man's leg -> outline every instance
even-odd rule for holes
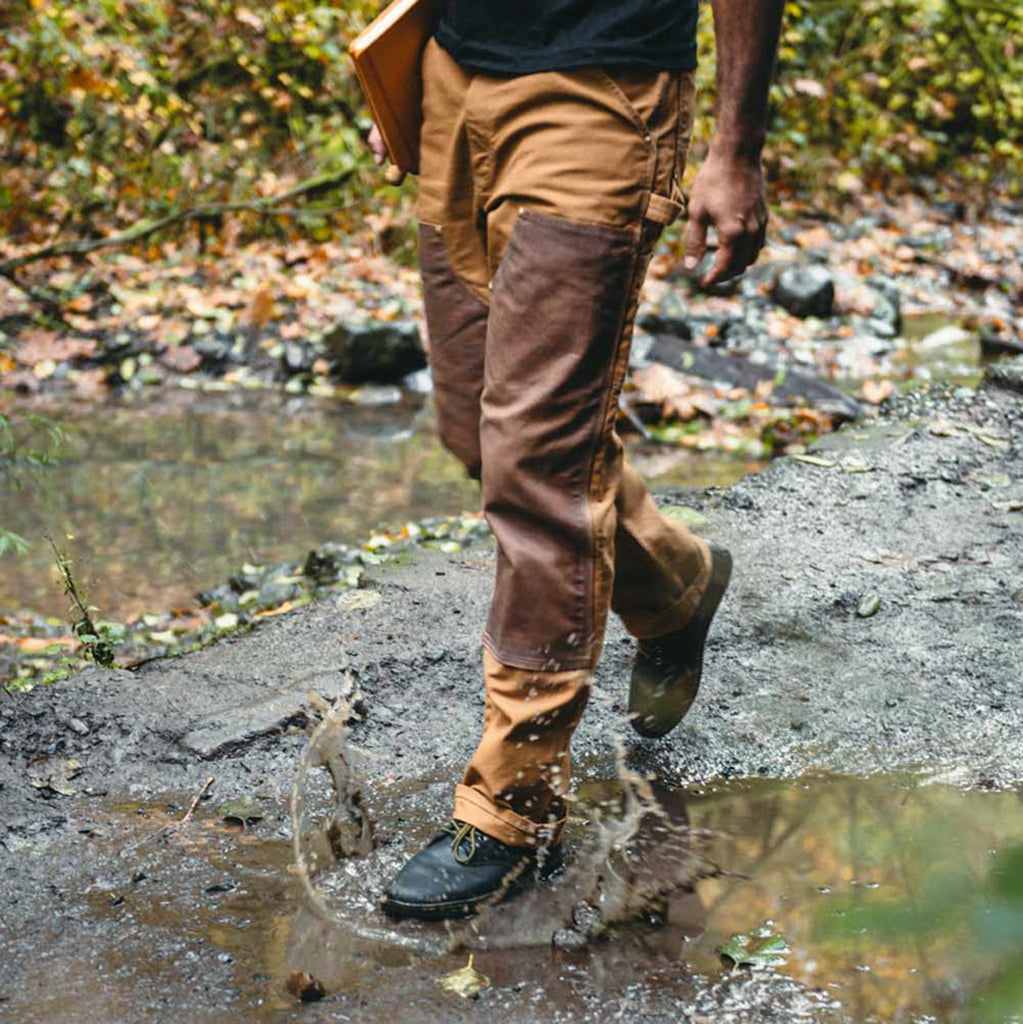
[[[459,396],[438,395],[438,410],[482,408],[479,459],[464,425],[441,423],[449,444],[471,469],[481,465],[485,507],[498,541],[498,577],[486,638],[487,699],[483,737],[456,795],[457,828],[412,859],[389,889],[386,905],[394,913],[450,917],[486,896],[480,879],[527,862],[508,858],[509,851],[552,844],[553,865],[568,779],[568,743],[586,701],[590,674],[599,654],[615,576],[615,538],[638,536],[649,571],[658,572],[657,557],[670,561],[661,597],[677,610],[696,603],[706,574],[706,548],[685,532],[641,519],[653,506],[643,487],[623,489],[622,447],[614,426],[638,292],[660,226],[675,214],[670,188],[681,148],[680,100],[689,79],[644,73],[621,84],[598,70],[513,80],[465,81],[462,136],[469,144],[474,198],[486,215],[485,253],[494,278],[485,330],[484,391],[478,400],[468,363],[449,370],[443,364],[457,337],[465,353],[477,353],[486,303],[465,256],[465,222],[458,209],[446,230],[424,230],[424,282],[438,299],[446,293],[464,313],[426,297],[436,375]],[[447,270],[433,274],[444,258],[468,266],[458,293]],[[639,529],[620,523],[634,515]],[[427,131],[432,145],[445,136]],[[474,311],[468,292],[481,301]]]
[[[519,845],[556,840],[564,812],[562,797],[568,782],[568,742],[587,698],[590,674],[599,655],[616,574],[616,537],[625,536],[646,555],[641,569],[654,573],[655,614],[696,607],[710,566],[706,545],[662,520],[637,476],[623,476],[622,445],[614,429],[639,289],[662,223],[672,218],[672,182],[687,131],[688,78],[644,73],[615,75],[590,70],[501,81],[477,77],[469,124],[486,143],[473,165],[485,197],[488,260],[493,271],[480,430],[484,505],[499,546],[495,594],[486,632],[488,697],[483,739],[456,794],[456,817]],[[636,594],[626,590],[619,609],[627,613]]]

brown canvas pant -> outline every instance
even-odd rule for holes
[[[514,846],[549,841],[560,830],[568,781],[570,736],[584,710],[610,607],[639,639],[680,629],[694,609],[709,575],[709,550],[680,524],[663,519],[637,473],[626,464],[615,425],[640,287],[660,230],[682,210],[678,185],[691,131],[693,86],[691,73],[585,69],[503,78],[468,72],[431,41],[424,55],[424,118],[420,164],[421,265],[439,429],[444,443],[482,483],[484,509],[498,544],[495,592],[484,639],[487,690],[482,739],[455,794],[455,816]]]

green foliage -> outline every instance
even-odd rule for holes
[[[242,7],[229,0],[10,0],[0,12],[0,232],[21,242],[39,242],[59,226],[63,236],[92,236],[199,203],[245,201],[278,193],[310,177],[358,168],[347,184],[320,200],[319,212],[293,212],[291,221],[313,237],[360,229],[380,187],[379,173],[369,167],[361,137],[369,124],[344,46],[382,4],[368,0],[349,0],[335,7],[310,0],[278,0]],[[826,180],[839,168],[869,180],[951,170],[972,180],[1012,179],[1023,163],[1019,131],[1023,113],[1023,20],[1019,5],[1001,0],[823,0],[819,4],[788,3],[773,102],[774,129],[769,157],[774,173],[797,184]],[[714,61],[709,8],[706,4],[700,29],[703,114],[712,110]],[[252,213],[240,218],[244,230],[280,231],[282,221]],[[407,203],[390,231],[395,247],[407,249]],[[202,223],[201,237],[223,225]],[[848,172],[838,183],[854,187]]]
[[[907,175],[952,172],[967,180],[989,182],[999,176],[1015,188],[1023,160],[1023,5],[999,0],[825,0],[815,3],[787,2],[776,77],[772,92],[772,140],[768,159],[777,177],[813,179],[816,171],[830,178],[839,169],[848,172],[836,182],[850,192],[857,188],[856,174],[871,181]],[[713,36],[708,9],[704,11],[700,34],[703,111],[709,115],[713,101]]]
[[[25,235],[54,222],[82,234],[207,201],[233,201],[272,194],[312,175],[341,171],[365,160],[356,113],[361,101],[343,46],[379,5],[360,1],[336,7],[303,0],[281,0],[248,8],[225,0],[13,0],[0,15],[0,143],[6,165],[0,196],[0,221],[11,235]],[[369,175],[331,201],[344,203],[372,189]]]

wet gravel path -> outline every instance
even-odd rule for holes
[[[967,787],[1010,787],[1023,782],[1023,399],[1009,390],[952,393],[936,390],[899,397],[879,418],[823,439],[808,458],[787,458],[725,492],[680,492],[667,500],[698,509],[708,521],[700,531],[733,549],[737,573],[710,640],[705,688],[692,714],[672,736],[652,744],[629,737],[624,717],[625,681],[634,644],[613,626],[590,704],[574,748],[581,778],[612,776],[614,737],[626,739],[630,762],[672,784],[732,776],[790,776],[818,769],[860,773],[914,768]],[[228,1020],[240,997],[231,966],[191,950],[187,932],[167,941],[168,966],[158,982],[147,976],[99,995],[81,979],[99,966],[132,979],[130,962],[107,955],[118,944],[145,957],[148,931],[100,925],[83,909],[105,880],[125,872],[110,852],[115,825],[89,825],[114,797],[146,801],[194,792],[202,777],[214,775],[214,800],[254,792],[272,806],[282,808],[305,734],[301,726],[310,691],[332,699],[357,686],[364,715],[351,737],[366,752],[369,781],[427,780],[410,816],[445,815],[447,787],[475,745],[482,706],[479,638],[492,580],[492,553],[483,549],[451,558],[429,555],[375,572],[361,601],[324,602],[261,624],[253,633],[178,659],[153,662],[133,672],[92,670],[64,683],[0,701],[0,1012],[17,1020],[148,1020],[153,1019]],[[824,1020],[831,1012],[791,985],[743,992],[739,1011],[736,985],[617,987],[591,978],[543,1019],[605,1019],[622,1009],[633,1020]],[[506,1020],[533,1020],[542,992],[499,984],[470,1006],[407,975],[399,986],[294,1010],[295,1019],[356,1020],[389,1012],[395,1020],[481,1019],[498,1010]],[[290,1020],[288,1009],[261,1007],[240,1019]],[[52,1003],[52,986],[70,986],[66,1003]],[[82,766],[68,783],[64,757]],[[286,823],[267,815],[280,836]]]

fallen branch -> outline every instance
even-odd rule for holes
[[[119,233],[98,238],[76,241],[56,242],[31,252],[0,262],[0,275],[12,281],[27,294],[32,294],[24,285],[13,277],[14,272],[34,262],[67,255],[80,257],[105,248],[131,245],[163,230],[193,221],[210,220],[226,214],[238,212],[252,212],[270,215],[296,216],[299,212],[290,208],[279,211],[275,208],[295,198],[313,196],[330,190],[342,184],[365,167],[361,163],[345,171],[309,179],[278,195],[263,199],[211,204],[181,210],[149,222],[145,222]]]

